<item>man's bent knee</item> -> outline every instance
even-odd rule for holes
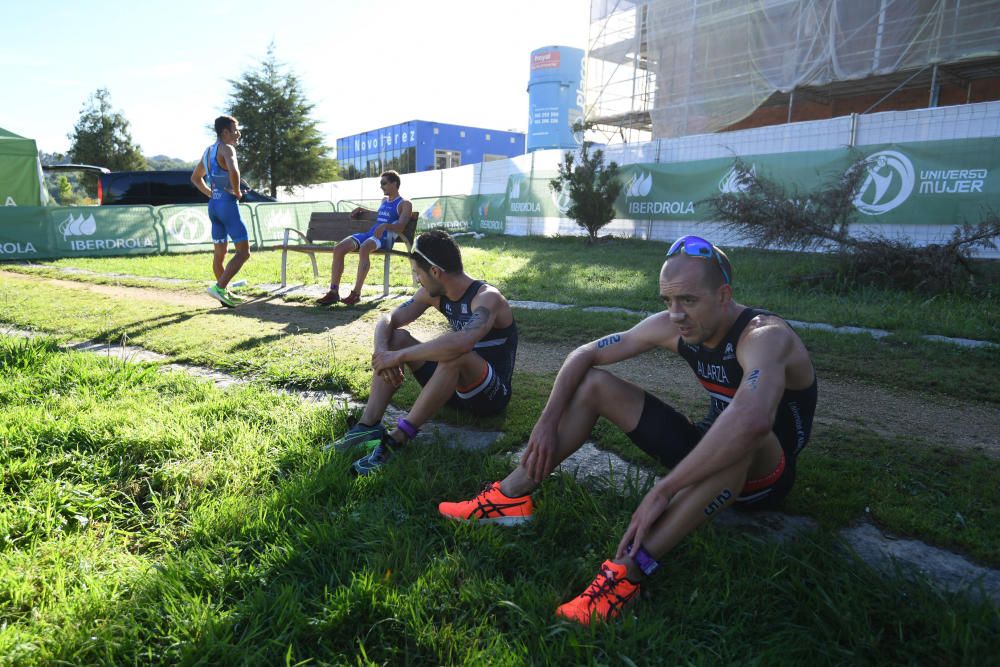
[[[416,345],[420,343],[420,341],[416,339],[405,329],[395,329],[389,341],[389,349],[394,350],[398,350]]]
[[[627,432],[635,427],[642,413],[644,403],[645,393],[642,389],[604,369],[590,368],[574,392],[572,400],[575,406],[605,417]]]
[[[585,401],[589,404],[598,406],[607,403],[609,399],[618,400],[622,398],[618,389],[620,385],[627,383],[608,371],[597,368],[590,368],[587,372],[574,393],[574,397]]]

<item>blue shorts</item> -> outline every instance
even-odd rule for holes
[[[390,240],[390,232],[384,232],[381,238],[375,238],[373,234],[367,232],[354,234],[349,237],[353,239],[359,249],[364,242],[370,239],[374,240],[376,244],[376,250],[380,250],[384,249],[388,250],[392,247],[394,239]]]
[[[208,212],[212,226],[211,233],[213,244],[227,244],[227,236],[235,243],[248,241],[248,231],[240,216],[237,199],[227,193],[220,193],[220,197],[214,197],[209,201]]]

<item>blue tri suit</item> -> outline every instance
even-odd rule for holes
[[[231,187],[228,171],[224,169],[219,165],[217,157],[220,142],[216,142],[206,150],[203,156],[203,163],[211,187],[212,195],[208,207],[209,217],[212,225],[211,236],[214,244],[226,244],[227,236],[235,243],[248,241],[248,231],[240,216],[238,205],[238,197],[232,194],[227,188]]]
[[[378,210],[375,224],[365,233],[360,233],[351,235],[357,244],[359,250],[363,243],[369,239],[374,238],[374,231],[379,225],[396,223],[399,219],[398,207],[402,201],[402,196],[398,196],[392,200],[387,199],[382,202]],[[390,250],[395,239],[395,234],[389,231],[385,231],[380,238],[375,239],[377,244],[376,250]]]

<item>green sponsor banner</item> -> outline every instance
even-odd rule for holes
[[[161,247],[160,233],[152,223],[155,210],[150,206],[111,206],[105,207],[63,207],[46,209],[50,222],[52,234],[51,249],[55,257],[92,256],[109,256],[160,253]]]
[[[0,261],[9,260],[49,259],[78,256],[103,256],[204,251],[213,249],[207,205],[170,205],[161,207],[143,206],[40,207],[0,207]],[[240,212],[253,247],[280,245],[285,226],[292,226],[305,232],[312,211],[331,211],[335,208],[331,202],[240,204]]]
[[[420,197],[411,199],[413,210],[419,214],[418,223],[419,228],[429,228],[437,226],[443,219],[444,215],[444,205],[440,198],[431,198]]]
[[[516,174],[508,177],[506,197],[507,201],[507,217],[565,217],[570,203],[566,192],[558,193],[551,189],[550,181],[558,175],[554,172],[550,174],[536,174],[532,176],[525,174]]]
[[[426,228],[431,227],[457,231],[469,230],[478,232],[501,233],[505,232],[507,215],[506,194],[498,194],[448,196],[433,198],[419,198],[414,200],[414,209],[420,212],[421,227]]]
[[[192,204],[188,205],[171,205],[156,207],[156,212],[163,230],[164,245],[163,252],[188,252],[210,250],[214,247],[211,231],[212,226],[208,213],[208,205]],[[250,205],[239,204],[240,217],[247,229],[251,247],[259,247],[253,216],[253,210]]]
[[[18,207],[0,207],[0,260],[22,260],[45,259],[54,257],[51,252],[51,226],[44,207]]]
[[[724,192],[739,192],[733,160],[721,158],[683,163],[626,165],[620,171],[624,189],[615,204],[617,217],[636,220],[709,220],[713,215],[704,200]],[[805,192],[842,175],[852,161],[845,150],[742,157],[753,173],[784,184],[793,197],[799,192]]]
[[[828,150],[740,156],[743,161],[756,174],[784,185],[791,197],[807,197],[809,192],[834,183],[858,160],[869,162],[855,201],[858,224],[947,225],[979,220],[986,209],[1000,209],[1000,137],[876,145]],[[621,166],[620,173],[624,188],[615,204],[616,218],[635,220],[711,220],[713,216],[705,200],[722,192],[738,192],[733,158],[718,158],[679,163],[644,163]],[[549,187],[550,176],[517,174],[508,178],[507,215],[513,217],[565,217],[566,204]]]
[[[419,227],[423,229],[430,228],[436,228],[454,231],[464,231],[467,227],[470,213],[469,207],[474,205],[474,196],[459,196],[445,196],[433,198],[413,198],[412,202],[414,210],[420,213]]]
[[[868,161],[866,172],[854,200],[858,212],[856,224],[947,225],[978,220],[986,209],[1000,206],[1000,138],[870,145],[857,148],[780,154],[746,155],[741,158],[754,173],[782,184],[792,197],[807,197],[809,191],[828,186],[839,178],[858,160]],[[732,159],[715,159],[685,163],[629,165],[621,169],[625,189],[616,203],[617,216],[622,218],[660,220],[711,219],[712,214],[703,201],[721,192],[739,192]]]
[[[855,200],[861,222],[900,224],[959,224],[978,221],[988,209],[1000,210],[1000,137],[890,144],[864,147],[864,155],[870,162],[865,179]]]
[[[285,228],[293,228],[299,231],[304,235],[307,231],[311,214],[316,211],[333,212],[335,208],[332,202],[325,201],[321,202],[289,203],[264,203],[250,204],[257,224],[257,232],[256,237],[262,247],[279,245],[283,242]],[[295,238],[294,233],[291,238]]]
[[[79,256],[106,256],[148,254],[161,252],[161,232],[153,225],[154,209],[148,206],[124,206],[120,207],[0,207],[0,259],[48,259]]]
[[[470,222],[470,230],[482,233],[504,233],[506,229],[507,201],[505,194],[487,194],[476,197],[474,209]]]

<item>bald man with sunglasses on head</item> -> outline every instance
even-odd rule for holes
[[[332,445],[340,452],[360,446],[371,451],[351,465],[355,475],[368,475],[382,467],[419,432],[420,427],[446,404],[479,415],[497,414],[505,409],[511,397],[511,383],[518,342],[518,332],[509,303],[496,288],[465,274],[459,248],[446,232],[434,230],[422,234],[415,240],[410,257],[411,269],[421,286],[411,299],[380,320],[376,326],[372,364],[374,372],[370,397],[360,421]],[[403,381],[407,366],[423,388],[405,418],[399,418],[390,432],[380,422],[392,397]],[[450,330],[426,342],[417,339],[404,328],[432,308],[444,314]]]
[[[620,542],[616,555],[603,563],[596,578],[582,594],[557,608],[557,615],[582,624],[618,617],[623,607],[637,597],[641,580],[656,571],[662,558],[687,535],[727,507],[772,508],[788,494],[794,482],[797,456],[809,439],[817,397],[817,381],[808,351],[786,322],[770,312],[741,305],[733,300],[732,267],[724,252],[704,239],[686,235],[672,244],[660,272],[659,291],[666,308],[624,332],[613,334],[578,348],[564,362],[518,467],[500,482],[494,482],[470,501],[440,503],[439,512],[448,518],[475,523],[519,524],[530,519],[533,512],[531,494],[556,466],[583,444],[601,415],[622,429],[636,445],[671,469],[643,498]],[[707,416],[696,423],[641,388],[600,368],[641,354],[658,347],[677,353],[689,364],[711,399]]]

